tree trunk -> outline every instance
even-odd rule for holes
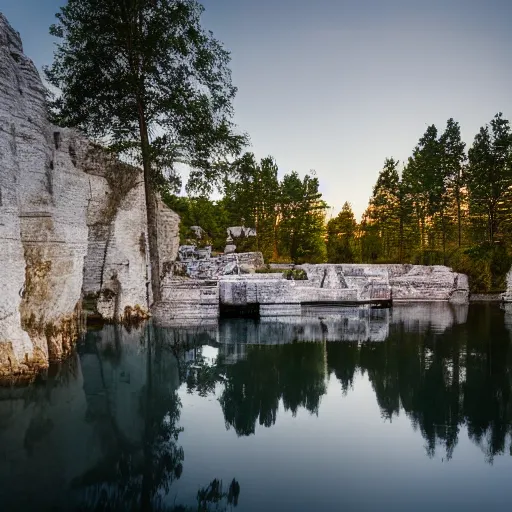
[[[488,226],[489,240],[492,244],[494,240],[494,225],[495,223],[494,206],[492,203],[489,207]]]
[[[399,263],[403,263],[403,247],[404,239],[403,241],[404,235],[403,215],[401,214],[400,213],[399,228]]]
[[[461,225],[461,205],[460,194],[460,190],[457,189],[456,198],[457,208],[457,212],[458,232],[458,247],[460,248],[462,244],[461,241],[462,236]]]
[[[441,212],[442,230],[442,240],[443,260],[443,264],[446,265],[446,227],[444,211]]]
[[[156,197],[153,188],[150,153],[148,132],[142,100],[138,102],[139,114],[139,127],[141,143],[144,177],[144,182],[146,205],[146,211],[148,230],[148,237],[149,255],[151,274],[151,284],[153,300],[153,304],[161,300],[160,265],[159,261],[158,238],[157,205]]]

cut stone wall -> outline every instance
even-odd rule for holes
[[[469,293],[469,286],[467,276],[463,274],[458,274],[446,266],[398,265],[400,264],[380,265],[346,264],[337,265],[327,264],[323,265],[303,265],[299,267],[306,271],[308,278],[323,288],[356,288],[361,299],[373,298],[377,299],[385,297],[389,290],[393,301],[446,301],[464,303],[468,301]]]
[[[175,273],[195,279],[217,279],[226,274],[236,272],[240,269],[241,273],[253,272],[258,269],[264,266],[263,256],[261,252],[247,252],[249,253],[229,254],[225,254],[214,258],[198,259],[193,259],[179,262],[174,269],[171,269],[171,273]]]
[[[153,312],[158,325],[170,325],[169,322],[173,323],[177,320],[192,320],[201,321],[216,320],[219,316],[219,289],[217,281],[199,280],[167,276],[162,285],[162,300],[154,306]]]
[[[512,302],[512,269],[507,273],[506,280],[506,289],[505,293],[502,294],[502,299],[503,301],[508,303]]]

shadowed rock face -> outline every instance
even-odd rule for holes
[[[93,299],[97,309],[109,319],[120,319],[135,312],[147,313],[146,282],[146,226],[144,189],[140,171],[114,159],[75,131],[52,126],[47,119],[44,88],[33,62],[24,55],[20,37],[0,13],[0,376],[29,375],[68,354],[80,331],[82,291]],[[178,216],[159,203],[162,245],[160,259],[162,266],[175,258],[178,245]]]

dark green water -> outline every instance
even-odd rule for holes
[[[310,311],[303,318],[268,321],[230,320],[217,325],[159,329],[149,325],[129,331],[113,326],[88,333],[76,356],[29,389],[0,389],[0,511],[236,510],[241,511],[434,511],[508,510],[512,501],[512,387],[512,313],[494,305],[451,306],[446,304],[396,306],[393,310]]]

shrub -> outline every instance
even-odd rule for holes
[[[291,270],[288,270],[283,273],[284,277],[288,280],[308,280],[308,278],[307,274],[304,270],[300,269],[295,269]]]

